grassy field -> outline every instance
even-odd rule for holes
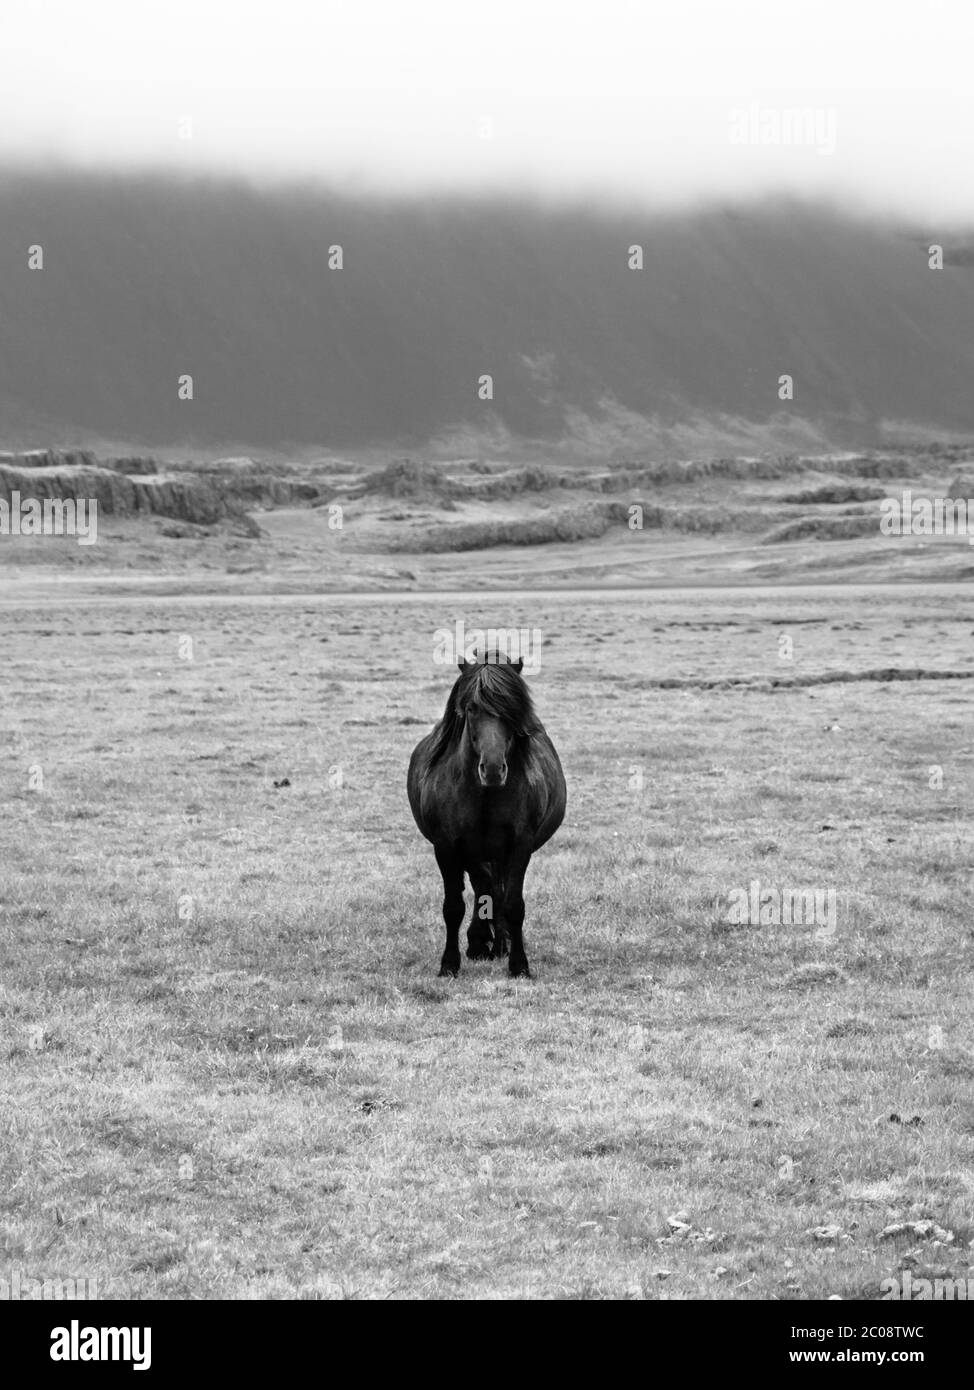
[[[574,595],[514,602],[116,599],[0,610],[3,822],[0,826],[0,1277],[95,1277],[102,1297],[371,1297],[872,1298],[898,1270],[966,1277],[974,1234],[974,1039],[971,1026],[974,595],[952,592]],[[440,981],[440,875],[408,812],[404,783],[409,750],[441,713],[453,673],[433,664],[433,630],[462,615],[467,624],[540,627],[543,664],[531,687],[569,778],[567,821],[528,871],[525,940],[535,980],[511,982],[503,963],[465,964],[457,981]],[[836,927],[728,922],[727,896],[757,879],[765,887],[835,890]],[[927,1219],[954,1237],[882,1236],[889,1223]],[[889,671],[919,673],[909,680],[856,678]]]

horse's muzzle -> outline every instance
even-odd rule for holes
[[[486,766],[482,761],[478,765],[478,774],[482,787],[502,787],[506,784],[508,770],[506,762],[498,766]]]

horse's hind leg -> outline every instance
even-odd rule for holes
[[[435,846],[435,856],[442,875],[444,888],[443,915],[446,928],[446,945],[441,961],[440,976],[456,976],[460,968],[459,931],[465,912],[463,893],[463,868],[458,855],[447,846]]]
[[[468,945],[467,952],[468,959],[475,960],[491,959],[492,953],[494,911],[492,887],[489,875],[481,866],[467,867],[474,895],[473,911],[467,934]]]

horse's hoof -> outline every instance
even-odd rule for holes
[[[466,953],[468,959],[475,961],[482,960],[486,960],[491,958],[491,949],[488,943],[480,943],[474,944],[472,943],[468,945]]]
[[[439,972],[439,977],[456,978],[460,970],[460,965],[459,961],[454,963],[444,960],[441,965]]]
[[[512,978],[532,978],[528,963],[526,959],[516,960],[512,958],[509,964],[509,973]]]

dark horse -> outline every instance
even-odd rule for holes
[[[549,840],[564,819],[566,786],[558,755],[533,709],[530,695],[521,675],[523,662],[461,662],[440,724],[413,750],[408,773],[408,797],[418,828],[432,844],[443,879],[446,943],[439,975],[456,976],[460,968],[459,929],[464,917],[464,872],[468,874],[475,898],[467,939],[470,960],[508,955],[511,976],[530,976],[522,935],[524,915],[523,881],[531,855]]]

